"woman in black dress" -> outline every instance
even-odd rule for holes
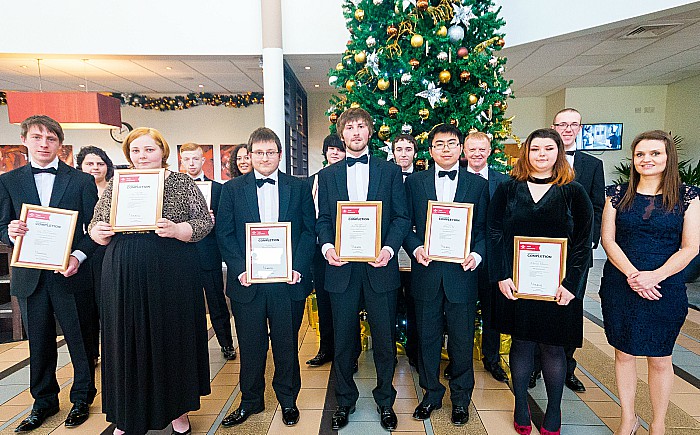
[[[550,129],[541,129],[531,133],[522,147],[519,159],[512,172],[512,179],[499,185],[490,203],[488,220],[489,234],[489,266],[491,279],[498,282],[500,293],[494,295],[494,327],[502,333],[511,334],[513,339],[509,358],[515,399],[514,426],[518,434],[529,434],[532,429],[527,400],[527,385],[533,369],[535,348],[539,346],[543,365],[542,369],[548,397],[548,403],[541,431],[542,435],[559,434],[561,423],[561,401],[566,373],[566,361],[564,346],[582,347],[583,335],[583,320],[582,303],[570,303],[574,298],[582,300],[584,289],[582,279],[589,262],[593,213],[591,202],[582,186],[574,181],[574,174],[566,159],[563,144],[558,133]],[[514,236],[567,238],[566,275],[557,290],[555,302],[530,299],[519,299],[513,294],[517,290],[512,279],[513,267]]]
[[[640,425],[634,409],[637,381],[636,356],[647,356],[648,378],[653,415],[649,434],[664,434],[664,422],[674,378],[672,351],[688,311],[688,300],[682,271],[697,254],[700,241],[700,206],[697,187],[681,184],[678,169],[678,158],[675,144],[668,133],[657,130],[643,133],[637,136],[631,144],[633,158],[629,183],[608,187],[601,228],[602,244],[609,258],[604,267],[600,291],[605,332],[609,343],[615,348],[616,381],[621,407],[621,422],[616,434],[634,434]]]
[[[172,422],[174,435],[191,433],[187,412],[199,409],[200,396],[210,394],[205,304],[199,277],[188,265],[198,255],[194,245],[214,227],[204,197],[188,175],[166,170],[162,215],[156,230],[114,234],[109,223],[113,183],[109,184],[96,206],[92,222],[89,227],[90,235],[98,244],[107,245],[103,266],[102,285],[102,303],[103,349],[102,382],[103,409],[108,421],[116,423],[115,434],[142,434],[152,429],[162,429]],[[123,153],[135,169],[165,169],[169,151],[168,144],[157,130],[146,128],[132,130],[123,143]]]

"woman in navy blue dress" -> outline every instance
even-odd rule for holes
[[[671,353],[688,311],[688,303],[682,270],[697,255],[700,242],[700,206],[697,187],[682,185],[678,171],[678,158],[675,144],[668,133],[656,130],[639,134],[631,144],[633,160],[629,183],[608,187],[602,222],[602,243],[608,257],[604,268],[600,291],[605,331],[608,341],[615,349],[616,380],[621,406],[621,422],[616,434],[634,434],[640,425],[634,410],[637,381],[636,356],[647,356],[650,393],[653,412],[650,434],[664,434],[664,422],[674,378]]]

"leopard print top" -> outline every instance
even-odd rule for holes
[[[214,225],[208,211],[206,202],[201,192],[192,179],[186,174],[171,172],[166,178],[164,184],[163,207],[162,216],[175,223],[188,222],[193,230],[190,242],[196,242],[201,240],[212,230]],[[110,222],[111,203],[113,186],[113,180],[111,180],[95,207],[93,218],[89,226],[88,231],[98,222]]]

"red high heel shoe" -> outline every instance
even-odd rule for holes
[[[560,428],[555,431],[549,431],[545,429],[542,427],[540,430],[540,434],[543,435],[560,435],[561,429],[562,428]]]
[[[513,421],[515,431],[520,435],[530,435],[532,431],[532,425],[519,425],[514,418],[514,423]],[[528,406],[528,412],[529,420],[531,423],[531,415],[529,405]]]

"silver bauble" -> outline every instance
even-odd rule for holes
[[[442,51],[437,54],[437,59],[441,61],[445,61],[448,59],[448,55],[446,52]]]
[[[403,135],[404,134],[411,134],[412,132],[412,126],[408,124],[403,124],[401,130]]]
[[[465,35],[464,28],[459,25],[454,25],[448,28],[448,37],[450,41],[451,42],[455,44],[456,44],[462,41]]]
[[[405,85],[406,84],[407,84],[411,81],[412,77],[410,73],[404,73],[401,77],[401,83]]]

